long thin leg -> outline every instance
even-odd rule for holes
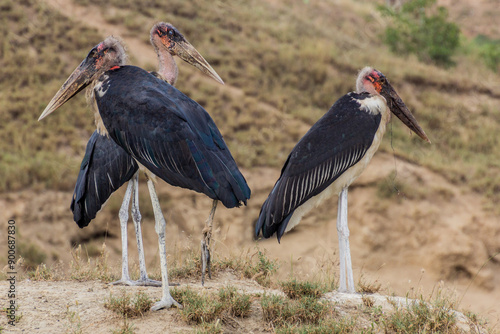
[[[337,223],[337,227],[339,242],[340,272],[340,277],[339,292],[346,292],[353,293],[355,292],[353,276],[349,242],[348,215],[348,189],[346,186],[339,195],[338,210]],[[346,273],[347,275],[347,281],[346,278]]]
[[[139,209],[139,186],[138,182],[139,176],[139,171],[133,177],[130,182],[133,182],[133,193],[131,211],[135,229],[139,261],[140,276],[139,280],[135,282],[135,285],[146,286],[161,286],[161,282],[154,280],[148,278],[146,269],[146,265],[142,235],[141,226],[141,220],[142,218]]]
[[[202,272],[202,285],[204,285],[205,276],[205,272],[208,266],[208,275],[211,280],[211,265],[210,246],[210,242],[212,234],[213,225],[213,221],[218,201],[219,200],[213,200],[212,208],[208,218],[205,224],[205,226],[202,232],[203,236],[201,243]]]
[[[127,225],[129,213],[128,214],[130,200],[133,188],[133,183],[131,179],[128,184],[124,198],[121,207],[119,211],[119,217],[121,230],[122,252],[122,274],[121,279],[111,284],[115,284],[134,285],[130,278],[129,274],[128,263],[128,242]]]
[[[159,249],[161,267],[162,281],[162,298],[152,306],[151,310],[156,311],[164,308],[168,308],[174,305],[180,308],[183,306],[174,300],[170,294],[168,282],[167,265],[165,238],[166,221],[165,221],[155,189],[154,185],[151,179],[148,178],[147,182],[153,208],[155,219],[155,229],[158,235]]]

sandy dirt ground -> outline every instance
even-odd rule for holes
[[[7,333],[111,333],[123,327],[124,321],[122,317],[105,307],[105,303],[109,300],[110,296],[118,297],[124,292],[131,295],[141,292],[146,294],[153,300],[158,297],[159,288],[149,287],[119,287],[96,281],[79,282],[75,281],[34,281],[25,280],[16,285],[20,296],[16,301],[20,306],[16,314],[21,319],[12,326],[2,317],[0,324]],[[262,309],[257,296],[265,293],[283,295],[280,290],[265,289],[254,281],[239,277],[228,271],[218,274],[216,280],[209,282],[203,287],[195,280],[177,282],[184,286],[188,286],[193,290],[205,294],[217,293],[220,288],[229,286],[236,287],[239,292],[252,296],[249,316],[242,318],[237,318],[226,315],[222,317],[226,333],[266,333],[273,332],[272,327],[262,322]],[[192,333],[195,327],[186,323],[176,309],[148,312],[142,316],[127,319],[127,327],[131,327],[135,333]],[[336,314],[346,317],[356,317],[360,326],[368,330],[371,326],[370,322],[359,317],[364,303],[361,294],[345,294],[334,292],[326,294],[324,298],[331,301]],[[391,297],[375,294],[369,297],[374,306],[386,312],[392,311],[394,304],[404,307],[415,301],[404,297]],[[465,315],[459,312],[454,312],[458,327],[464,333],[478,333],[484,330],[472,323]],[[1,282],[0,287],[6,287],[5,282]]]

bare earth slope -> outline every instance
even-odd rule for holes
[[[412,289],[428,296],[441,281],[445,287],[455,291],[461,308],[473,311],[488,319],[493,328],[500,332],[500,258],[489,259],[500,251],[500,218],[485,207],[485,198],[464,185],[450,182],[445,176],[397,157],[398,148],[395,142],[395,153],[379,152],[349,192],[349,215],[352,257],[355,280],[378,281],[384,288],[383,293],[403,296]],[[48,256],[45,262],[51,264],[61,260],[66,264],[71,261],[70,250],[74,244],[83,243],[92,253],[105,242],[110,252],[110,262],[118,268],[120,257],[120,244],[117,214],[124,189],[114,195],[95,221],[88,228],[81,230],[73,223],[69,207],[71,192],[28,189],[0,196],[0,229],[5,232],[9,217],[16,217],[19,241],[34,244]],[[101,307],[110,290],[117,289],[98,282],[20,282],[19,286],[21,321],[18,328],[31,332],[45,332],[39,328],[62,328],[70,331],[73,325],[66,310],[78,311],[84,325],[84,332],[107,333],[120,323],[120,318]],[[325,274],[338,275],[336,220],[337,198],[333,198],[303,219],[300,225],[282,238],[281,245],[272,239],[259,242],[259,247],[266,250],[268,256],[283,261],[277,276],[287,278],[291,272],[299,278],[324,278]],[[221,257],[254,249],[256,243],[252,239],[253,223],[265,198],[279,175],[279,168],[257,167],[243,170],[252,190],[252,197],[248,207],[233,210],[219,209],[216,215],[215,254]],[[198,248],[202,225],[210,209],[211,202],[202,196],[159,182],[158,189],[167,221],[167,250],[170,254]],[[127,36],[127,28],[106,22],[100,10],[92,6],[82,7],[70,1],[43,0],[50,6],[79,22],[97,28],[102,37],[112,34],[122,35],[128,45],[132,63],[142,66],[154,64],[156,60],[151,47],[143,40]],[[156,236],[149,201],[145,184],[141,178],[141,204],[143,211],[145,250],[150,272],[159,273]],[[139,333],[190,331],[171,311],[160,311],[140,320]],[[297,133],[302,134],[309,128],[307,123],[282,114],[277,108],[264,104],[262,108],[288,126],[296,128]],[[226,273],[221,282],[230,281],[243,289],[260,289],[254,282],[240,280]],[[260,333],[251,317],[239,332]],[[227,86],[216,89],[240,96],[238,88]],[[194,73],[180,63],[180,80],[189,80],[182,73]],[[132,263],[136,257],[134,241],[132,237],[129,242]],[[159,294],[156,289],[136,288],[143,289],[155,299]],[[219,282],[210,281],[207,289],[214,289]],[[5,245],[0,245],[1,255],[6,253]],[[129,225],[129,235],[133,235],[133,228]],[[278,1],[270,1],[275,6],[279,6]],[[5,326],[3,316],[0,324]],[[2,306],[5,297],[0,297]],[[40,321],[40,310],[44,315]]]

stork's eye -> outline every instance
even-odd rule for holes
[[[382,85],[385,85],[387,81],[385,77],[381,77],[380,80],[379,80]]]
[[[176,34],[175,33],[173,29],[169,29],[167,32],[167,33],[169,37],[172,37]]]

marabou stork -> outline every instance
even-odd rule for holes
[[[197,103],[166,82],[135,66],[124,66],[125,53],[122,44],[115,37],[109,37],[94,47],[66,81],[50,102],[39,119],[44,118],[90,84],[90,98],[93,103],[96,123],[99,133],[109,136],[131,156],[145,173],[155,216],[155,229],[158,235],[162,277],[162,299],[153,305],[152,310],[157,310],[174,305],[181,307],[170,295],[168,283],[165,240],[165,221],[154,186],[153,180],[158,177],[170,184],[200,192],[215,200],[220,200],[226,207],[231,208],[239,206],[250,198],[250,190],[219,131],[209,114]],[[187,47],[185,52],[192,53]]]
[[[355,293],[349,244],[349,233],[347,221],[347,201],[348,187],[364,170],[378,148],[381,141],[392,112],[407,126],[419,136],[430,143],[429,139],[409,110],[382,73],[370,67],[366,67],[360,71],[356,83],[356,92],[349,93],[340,98],[323,117],[318,120],[297,144],[288,157],[282,169],[280,176],[262,207],[255,228],[256,238],[262,232],[263,238],[268,238],[276,232],[279,242],[284,233],[295,227],[306,213],[334,194],[339,194],[337,222],[337,228],[339,241],[340,277],[339,291]]]
[[[147,275],[140,222],[141,218],[138,197],[138,173],[139,167],[133,158],[110,138],[95,131],[88,142],[76,184],[71,204],[71,209],[74,215],[74,219],[80,228],[87,226],[111,195],[115,191],[128,181],[128,186],[119,213],[122,247],[122,278],[112,284],[141,285],[160,286],[161,282],[149,279]],[[183,45],[189,44],[181,33],[170,23],[161,22],[154,25],[150,32],[150,40],[158,57],[159,70],[155,75],[174,86],[177,79],[178,69],[173,56],[177,55],[188,63],[198,63],[210,77],[223,84],[222,80],[206,61],[195,49],[191,47],[194,57],[183,51]],[[132,281],[129,275],[128,262],[127,224],[129,213],[129,207],[132,194],[134,195],[131,207],[132,219],[134,223],[139,260],[140,278],[136,281]],[[207,246],[203,257],[205,265],[209,258],[208,247]],[[207,243],[204,238],[203,242]]]

